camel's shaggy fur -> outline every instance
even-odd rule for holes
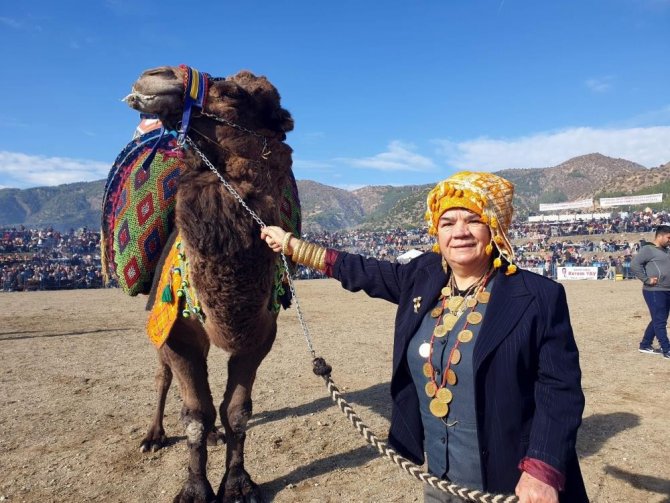
[[[182,414],[190,455],[188,478],[175,502],[238,501],[261,501],[258,489],[244,469],[244,445],[246,426],[252,410],[251,391],[258,366],[269,351],[276,335],[276,316],[268,308],[272,289],[275,255],[259,237],[259,226],[212,172],[191,149],[185,159],[187,167],[181,176],[177,196],[175,217],[190,265],[190,275],[206,318],[204,326],[192,319],[179,319],[159,352],[160,366],[157,376],[159,403],[154,421],[142,445],[144,450],[159,448],[165,440],[162,419],[165,397],[173,374],[178,378],[184,403]],[[280,106],[280,95],[267,79],[243,71],[231,78],[210,82],[204,111],[243,127],[245,131],[197,114],[192,119],[189,135],[216,168],[267,225],[279,225],[280,191],[291,175],[291,148],[284,143],[286,133],[294,127],[290,114]],[[144,112],[157,113],[166,126],[175,126],[181,117],[184,73],[181,68],[161,67],[143,73],[127,100],[132,107]],[[227,387],[219,410],[227,441],[226,472],[216,497],[206,477],[207,441],[217,440],[214,425],[216,414],[207,378],[207,358],[210,342],[230,353]],[[265,137],[267,156],[263,156],[264,140]]]

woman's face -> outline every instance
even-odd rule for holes
[[[491,239],[490,231],[487,225],[483,223],[479,215],[463,208],[453,208],[444,212],[438,221],[438,242],[441,253],[451,267],[458,267],[467,271],[467,269],[478,270],[483,264],[488,263],[490,259],[485,250]]]

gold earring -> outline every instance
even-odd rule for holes
[[[449,268],[446,260],[443,256],[441,262],[443,270],[446,273],[448,273]]]

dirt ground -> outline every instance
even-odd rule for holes
[[[118,290],[0,293],[0,502],[168,502],[177,493],[186,474],[186,441],[179,420],[180,401],[176,385],[170,392],[165,415],[169,446],[155,453],[141,454],[138,448],[154,410],[155,353],[144,333],[144,299],[128,297]],[[565,282],[581,359],[587,404],[577,446],[588,492],[593,502],[670,502],[670,360],[637,352],[637,344],[649,318],[637,281]],[[371,449],[327,396],[323,381],[312,374],[309,355],[294,308],[281,314],[279,334],[275,347],[260,369],[254,392],[254,409],[247,440],[247,467],[268,500],[283,502],[321,502],[422,501],[422,485]],[[317,352],[334,367],[333,379],[362,418],[378,436],[385,438],[390,414],[388,393],[394,306],[342,290],[334,280],[299,281],[296,288]],[[221,397],[226,376],[226,354],[214,348],[210,355],[210,380],[217,404]],[[209,448],[209,479],[215,490],[222,476],[225,445]]]

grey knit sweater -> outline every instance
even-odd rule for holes
[[[643,289],[647,290],[662,291],[670,290],[670,256],[666,249],[658,247],[654,245],[648,245],[642,247],[637,255],[635,255],[631,263],[631,270],[635,276],[643,282]],[[649,285],[648,280],[652,277],[658,277],[658,283],[653,286]]]

